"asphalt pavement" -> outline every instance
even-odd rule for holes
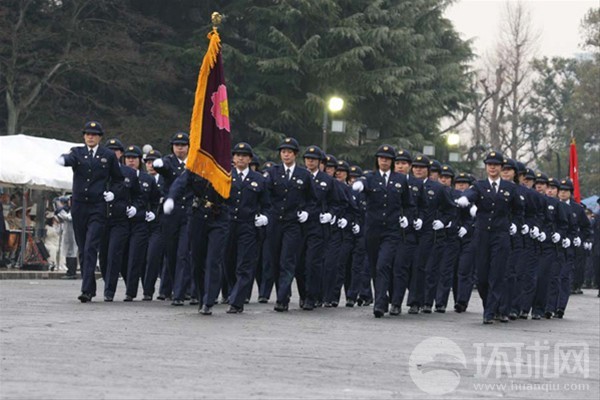
[[[105,303],[96,298],[92,303],[82,304],[76,300],[80,281],[41,280],[2,280],[0,284],[0,399],[188,399],[203,398],[236,399],[315,399],[492,398],[599,399],[600,300],[596,290],[586,290],[584,295],[572,296],[564,320],[516,321],[505,324],[482,325],[480,300],[475,292],[468,311],[460,315],[450,311],[445,314],[407,315],[405,307],[401,316],[373,319],[371,307],[318,309],[311,312],[299,310],[296,298],[287,314],[273,312],[273,303],[259,304],[253,299],[242,314],[225,314],[226,305],[217,305],[212,316],[198,315],[196,306],[175,307],[160,301],[126,303],[122,301],[124,288],[120,280],[115,303]]]

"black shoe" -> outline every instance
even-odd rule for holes
[[[221,304],[229,304],[229,299],[224,297],[222,297],[220,303]]]
[[[548,311],[544,313],[544,317],[547,319],[551,319],[553,315],[553,313]]]
[[[184,298],[184,301],[189,301],[191,299],[191,295],[187,295],[187,293]]]
[[[513,321],[518,319],[518,315],[514,312],[511,312],[508,316],[509,320]]]
[[[445,313],[446,311],[446,307],[444,306],[438,306],[440,307],[436,307],[435,310],[436,313]]]
[[[373,305],[373,300],[371,299],[367,299],[369,300],[365,300],[363,304],[364,307],[367,307],[371,305],[372,303]]]
[[[133,297],[128,295],[126,295],[126,297],[122,300],[125,302],[131,302],[133,301]]]
[[[555,318],[562,319],[564,315],[564,310],[560,309],[557,309],[555,316]]]
[[[400,306],[392,305],[389,313],[393,316],[396,316],[401,314],[401,308]]]
[[[309,301],[308,301],[306,302],[305,302],[302,308],[303,310],[308,311],[312,311],[315,307],[313,303]]]
[[[455,312],[460,313],[465,312],[466,310],[466,306],[462,304],[458,303],[454,305],[454,308]]]
[[[250,299],[248,297],[246,300],[245,298],[244,304],[249,304],[250,303]]]
[[[288,306],[289,305],[277,302],[276,303],[274,307],[274,311],[281,312],[289,311],[288,310]]]
[[[351,299],[347,299],[346,302],[345,306],[350,308],[354,307],[355,303],[355,301]]]
[[[302,309],[305,303],[304,299],[300,299],[299,302],[299,308],[301,308]]]
[[[494,322],[495,321],[491,318],[484,318],[483,320],[483,324],[493,324]]]
[[[499,319],[500,322],[503,323],[508,323],[509,321],[509,320],[508,316],[504,315],[501,315]]]
[[[328,302],[324,302],[323,305],[323,307],[328,308],[332,308],[332,303]]]
[[[419,307],[417,305],[414,305],[410,306],[408,313],[411,314],[418,314],[419,312]]]
[[[113,302],[113,297],[111,296],[104,296],[104,302]]]
[[[157,297],[157,301],[158,300],[164,301],[166,298],[166,296],[161,294],[160,293]]]
[[[268,303],[268,299],[264,297],[259,297],[258,302],[258,303],[263,304],[264,304]]]
[[[204,315],[212,315],[212,307],[210,307],[206,305],[202,306],[204,307],[199,308],[199,314]]]
[[[82,303],[90,302],[92,300],[92,296],[90,294],[86,293],[82,293],[78,296],[78,300]]]
[[[244,312],[243,311],[243,307],[238,307],[234,305],[230,305],[227,310],[226,313],[231,314],[235,314]]]
[[[519,316],[520,320],[521,319],[527,320],[528,318],[528,314],[530,313],[523,311],[522,310]]]
[[[321,301],[316,301],[315,304],[315,308],[318,308],[323,307],[323,302]]]
[[[174,306],[183,306],[185,301],[176,299],[172,301],[171,305]]]
[[[384,316],[384,311],[380,309],[376,308],[375,307],[373,313],[375,317],[376,318],[380,318]]]
[[[331,305],[333,308],[337,308],[339,304],[338,302],[332,302]]]
[[[152,301],[152,296],[148,295],[144,295],[142,299],[142,301]]]
[[[199,300],[196,298],[192,297],[190,300],[189,304],[192,305],[199,305]]]
[[[360,307],[362,306],[364,302],[362,298],[358,298],[356,302],[356,304]]]
[[[61,278],[61,279],[66,280],[73,280],[77,279],[76,275],[71,275],[67,274],[62,277]]]
[[[539,314],[532,314],[532,320],[539,320],[541,319],[541,315]]]
[[[422,309],[422,312],[426,314],[428,314],[432,313],[432,309],[431,305],[424,305]]]
[[[499,321],[500,321],[501,317],[500,314],[495,314],[493,318],[494,320]]]

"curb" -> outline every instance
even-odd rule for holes
[[[36,271],[7,270],[3,271],[0,271],[0,280],[34,280],[57,279],[61,279],[67,274],[62,271],[57,272],[45,271]],[[81,280],[81,275],[82,274],[78,273],[75,280]],[[96,279],[101,278],[101,274],[96,272]]]

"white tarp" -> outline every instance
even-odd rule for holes
[[[68,153],[71,148],[80,144],[52,139],[22,135],[12,135],[8,136],[0,136],[0,186],[25,186],[32,189],[51,190],[72,190],[72,183],[73,173],[71,168],[61,166],[55,163],[58,156],[64,153]]]

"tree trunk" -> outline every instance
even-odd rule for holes
[[[13,135],[17,134],[17,130],[19,119],[20,111],[13,101],[10,95],[8,90],[6,93],[6,100],[8,116],[7,123],[7,135]]]

